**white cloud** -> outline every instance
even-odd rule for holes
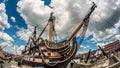
[[[12,50],[11,47],[13,44],[11,43],[15,41],[11,38],[13,37],[11,37],[6,33],[0,32],[0,42],[1,40],[3,41],[1,42],[0,43],[0,45],[4,51],[9,52],[13,53],[10,51]],[[7,49],[6,50],[6,48],[7,48]]]
[[[16,21],[15,17],[11,16],[11,18],[12,22],[16,22]]]
[[[9,47],[12,45],[10,42],[2,42],[1,44],[0,42],[0,46],[2,46],[2,48]]]
[[[27,42],[32,33],[34,28],[30,28],[26,29],[22,28],[18,28],[21,30],[16,33],[18,37],[22,40],[26,41]]]
[[[32,33],[34,28],[33,27],[29,27],[28,29],[21,28],[17,26],[16,27],[15,25],[16,29],[20,30],[16,32],[16,37],[17,37],[21,40],[25,41],[26,43],[28,40],[30,36],[31,38]]]
[[[16,54],[16,49],[15,51],[11,45],[10,47],[6,47],[2,50],[12,54]]]
[[[21,45],[18,50],[23,51],[25,47],[24,45]]]
[[[96,17],[91,20],[95,19],[96,23],[94,23],[90,22],[89,28],[87,29],[89,29],[88,34],[90,34],[90,31],[93,32],[94,36],[94,40],[96,40],[97,38],[98,41],[111,40],[113,41],[113,38],[115,40],[118,38],[113,37],[118,34],[119,34],[117,30],[114,28],[113,27],[114,25],[119,23],[118,20],[119,22],[120,13],[119,15],[120,9],[118,6],[120,6],[115,4],[117,2],[110,0],[112,1],[108,0],[105,0],[107,1],[100,0],[102,1],[98,2],[97,1],[98,7],[94,13],[95,16],[96,14],[97,18]],[[112,9],[115,8],[117,9]],[[102,6],[101,4],[102,2]]]
[[[44,2],[39,0],[33,0],[35,1],[31,0],[20,0],[17,5],[18,5],[17,11],[18,11],[28,25],[37,26],[38,24],[41,28],[44,26],[41,26],[41,21],[44,19],[48,20],[49,15],[51,11],[51,10],[48,6],[44,6]]]
[[[90,48],[90,46],[80,45],[80,48],[85,48],[83,49]]]
[[[15,50],[16,54],[20,55],[21,53],[24,49],[24,45],[19,46],[16,45],[12,48]],[[15,54],[15,53],[14,52],[14,54]]]
[[[9,42],[14,42],[14,41],[11,36],[10,36],[6,33],[0,32],[0,40],[1,40]]]
[[[77,51],[77,54],[75,55],[84,54],[82,53],[87,53],[88,51],[89,50],[84,50],[82,51]]]
[[[20,55],[22,51],[24,48],[24,46],[23,45],[19,46],[15,45],[14,46],[6,47],[2,50],[12,54],[19,55]]]
[[[10,28],[10,25],[7,20],[8,20],[8,17],[6,13],[4,12],[6,12],[5,5],[4,3],[0,3],[0,31],[2,31],[6,28]]]
[[[119,19],[118,23],[115,24],[115,26],[117,29],[120,25],[120,21]]]
[[[17,5],[17,10],[23,18],[28,26],[28,29],[30,25],[32,27],[38,25],[39,25],[39,31],[41,31],[46,23],[47,22],[40,22],[43,20],[48,20],[49,16],[49,15],[52,10],[55,11],[56,22],[56,30],[59,35],[60,36],[69,35],[73,30],[85,16],[89,10],[91,6],[92,5],[90,1],[86,0],[66,0],[68,1],[62,0],[52,0],[50,5],[54,7],[53,9],[49,8],[49,7],[44,5],[43,1],[39,0],[20,0]],[[116,29],[115,31],[112,25],[118,24],[119,19],[120,15],[120,0],[95,0],[95,4],[96,3],[98,7],[95,10],[91,16],[89,25],[87,33],[87,37],[88,36],[92,34],[93,34],[93,40],[97,39],[98,41],[105,40],[109,38],[109,39],[114,40],[119,39],[117,38],[118,36]],[[115,32],[112,31],[110,30],[114,30]],[[112,32],[112,36],[111,34]],[[111,24],[108,24],[109,23]],[[116,36],[117,34],[117,37]]]

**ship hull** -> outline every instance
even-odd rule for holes
[[[58,59],[55,58],[51,58],[54,59],[55,61],[51,61],[49,60],[49,62],[46,63],[45,60],[46,58],[42,57],[41,55],[38,55],[39,57],[36,57],[42,60],[42,62],[38,62],[39,61],[35,62],[35,61],[25,60],[25,59],[22,59],[22,65],[27,65],[32,67],[40,67],[40,66],[42,67],[43,66],[44,68],[66,68],[66,67],[70,61],[74,58],[77,51],[77,43],[76,43],[76,39],[73,39],[73,43],[71,47],[69,44],[66,48],[63,48],[63,50],[62,49],[59,49],[59,50],[62,50],[62,55],[63,53],[67,55],[65,55]],[[64,50],[64,49],[68,49],[68,50]],[[67,48],[68,47],[70,46],[70,48]],[[44,58],[44,60],[42,58]],[[47,59],[49,59],[48,57]],[[57,51],[56,51],[57,52]],[[67,53],[67,54],[66,53]]]

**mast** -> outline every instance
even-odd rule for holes
[[[52,41],[53,31],[53,23],[55,19],[55,17],[53,15],[54,12],[51,12],[50,17],[48,23],[49,21],[49,41]]]
[[[76,34],[81,28],[83,25],[84,24],[90,21],[89,20],[91,14],[97,6],[96,5],[93,1],[93,6],[92,6],[90,11],[85,17],[83,20],[83,21],[80,22],[80,23],[70,35],[67,40],[66,43],[67,44]]]
[[[33,35],[34,40],[36,40],[36,29],[37,27],[35,25]]]
[[[31,39],[36,40],[36,29],[37,27],[35,25],[34,29]],[[33,40],[30,46],[30,47],[35,46],[33,44]]]
[[[90,57],[91,50],[90,49],[86,58],[85,63],[87,63]]]

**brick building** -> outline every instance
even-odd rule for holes
[[[117,41],[110,43],[106,45],[105,46],[104,51],[105,49],[105,52],[109,53],[113,52],[118,51],[120,50],[120,43],[118,39]]]
[[[111,53],[112,53],[118,57],[120,58],[120,44],[118,39],[117,41],[111,42],[113,43],[106,44],[103,50],[105,51],[105,54],[106,52],[109,57]],[[96,52],[100,49],[95,50],[91,51],[90,55],[90,59],[96,59],[96,54],[95,56]],[[85,54],[79,54],[77,57],[79,56],[81,59],[85,59],[87,57],[88,53],[83,53]],[[105,58],[103,57],[102,57],[100,58]]]

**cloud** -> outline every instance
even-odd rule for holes
[[[2,48],[9,47],[12,45],[10,42],[2,42],[1,44],[0,42],[0,46],[2,46]]]
[[[11,48],[13,44],[12,44],[14,41],[14,39],[6,33],[2,32],[0,32],[0,46],[2,47],[3,51],[10,52],[12,53],[11,49],[12,50],[14,49]]]
[[[20,51],[23,51],[25,47],[24,45],[21,45],[19,48]]]
[[[34,28],[30,28],[26,29],[22,28],[18,28],[19,30],[20,31],[16,32],[16,35],[22,40],[26,41],[27,42],[29,38],[32,34]]]
[[[11,36],[10,36],[6,33],[0,32],[0,40],[1,40],[9,42],[14,42],[14,41]]]
[[[83,54],[89,52],[86,50],[82,50],[84,51],[77,51],[76,55]]]
[[[85,48],[83,49],[90,48],[90,46],[87,46],[81,45],[80,48]]]
[[[30,25],[30,27],[34,27],[34,26],[38,25],[39,28],[38,28],[40,32],[43,29],[46,22],[42,22],[40,21],[48,20],[50,12],[53,11],[55,12],[56,22],[57,22],[55,27],[58,35],[61,36],[69,35],[73,30],[85,16],[88,12],[89,11],[92,4],[90,1],[86,0],[66,0],[68,1],[62,0],[52,0],[50,5],[54,8],[52,9],[49,7],[44,5],[44,2],[40,0],[20,0],[17,5],[17,10],[25,21],[28,26],[28,29]],[[98,41],[105,40],[114,40],[118,39],[119,35],[116,29],[112,27],[119,23],[120,17],[120,0],[95,0],[95,4],[96,3],[98,7],[95,10],[91,16],[89,26],[87,32],[87,36],[93,34],[93,39],[95,42],[96,38]],[[113,31],[110,30],[114,30],[114,34]],[[47,35],[47,32],[46,33]]]
[[[6,47],[2,50],[5,51],[11,54],[20,55],[23,49],[24,49],[24,45],[19,46],[15,45],[13,47],[13,45],[9,47]]]
[[[47,6],[45,6],[43,1],[37,0],[33,0],[35,1],[31,0],[27,1],[29,0],[20,0],[17,5],[17,7],[18,5],[17,10],[23,18],[25,20],[26,24],[30,25],[35,26],[39,25],[40,28],[42,28],[44,27],[40,24],[42,24],[41,21],[43,21],[45,18],[47,22],[47,20],[48,20],[50,12],[51,12],[51,9]],[[45,23],[44,21],[43,25]]]
[[[6,33],[4,33],[4,29],[6,28],[10,28],[10,24],[8,22],[8,16],[7,16],[5,7],[6,7],[4,3],[0,3],[0,40],[2,40],[6,42],[11,42],[15,41],[11,38],[13,37],[11,37]]]
[[[5,5],[4,3],[0,3],[0,31],[2,31],[6,28],[10,28],[10,25],[7,20],[8,20],[8,17],[6,13],[4,12],[6,12]]]
[[[11,18],[12,22],[16,22],[16,21],[15,17],[11,16]]]
[[[117,4],[115,3],[119,1],[117,0],[118,1],[106,0],[107,1],[102,0],[97,2],[96,2],[98,6],[95,12],[94,11],[94,15],[91,17],[93,17],[89,25],[89,29],[88,27],[89,31],[88,32],[90,35],[92,31],[94,35],[94,40],[98,39],[96,40],[100,41],[103,40],[108,40],[108,38],[113,41],[114,38],[114,40],[119,39],[114,37],[114,36],[119,34],[118,29],[117,31],[117,27],[114,28],[115,24],[118,24],[120,19],[120,7],[117,6],[120,6],[120,4]],[[108,37],[105,39],[106,35]],[[110,35],[110,39],[109,37]]]

